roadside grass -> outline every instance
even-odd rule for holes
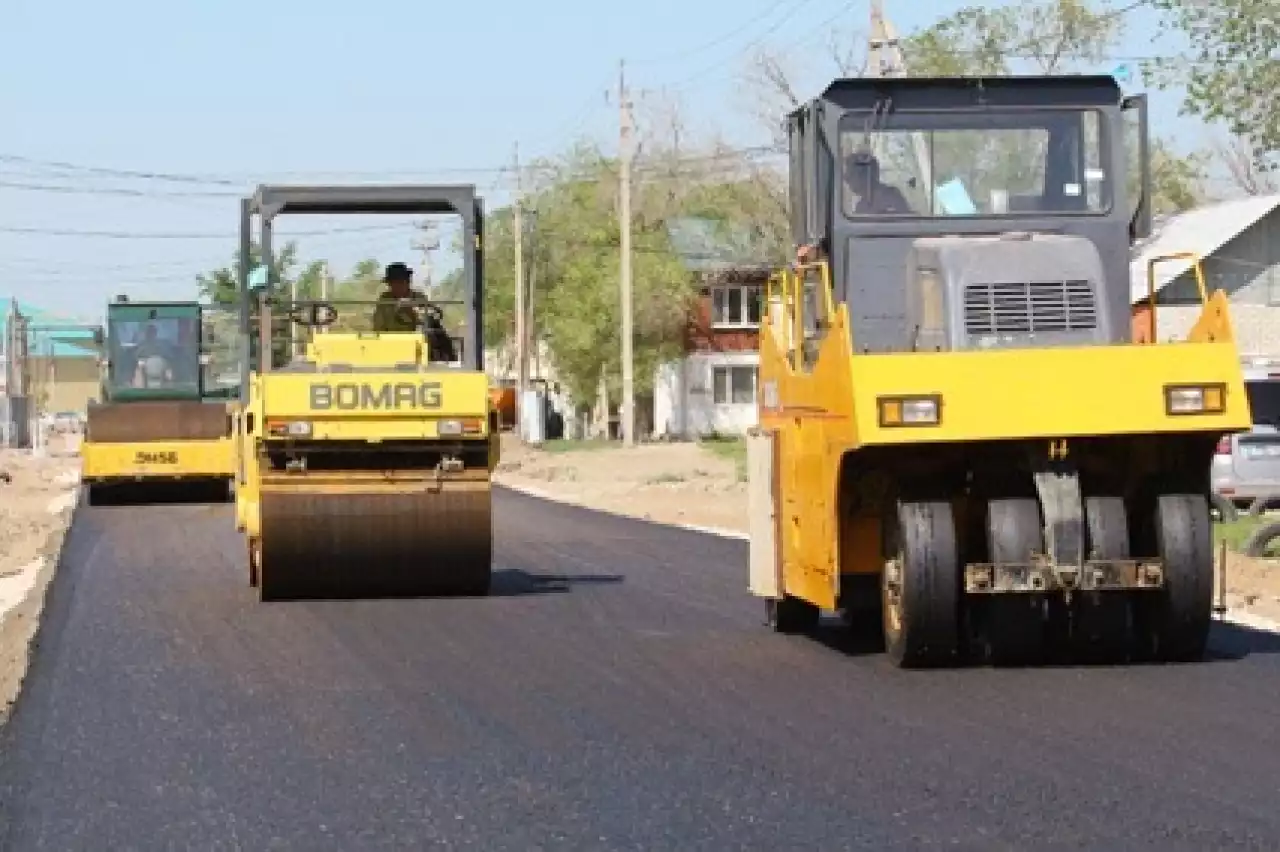
[[[1229,549],[1239,551],[1245,541],[1253,531],[1263,523],[1264,519],[1247,516],[1242,516],[1238,520],[1225,523],[1219,522],[1214,524],[1214,534],[1215,546],[1225,541]]]
[[[738,482],[745,482],[747,478],[746,459],[746,444],[742,438],[729,436],[709,436],[699,441],[699,446],[713,454],[734,463]]]

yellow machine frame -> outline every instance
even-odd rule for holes
[[[499,436],[488,378],[474,349],[465,364],[434,364],[424,332],[360,333],[325,330],[312,336],[297,362],[273,368],[267,355],[247,377],[244,404],[234,420],[237,471],[236,526],[246,537],[250,582],[263,600],[488,593],[492,569],[491,474],[499,459]],[[246,206],[270,212],[456,212],[476,236],[469,268],[473,283],[468,305],[480,302],[482,208],[471,187],[261,187]],[[282,303],[268,288],[258,295],[259,352],[271,351],[272,309]],[[291,303],[284,309],[293,321],[343,310],[341,302]],[[269,257],[269,232],[265,224],[263,257]],[[479,330],[467,342],[479,346]]]
[[[1105,200],[1083,217],[1082,187],[1070,175],[1089,170],[1071,135],[1091,110],[1116,134],[1126,113],[1137,109],[1141,136],[1146,136],[1146,99],[1124,96],[1109,77],[1060,76],[1052,78],[840,80],[789,116],[792,227],[798,262],[775,274],[766,287],[760,332],[759,425],[747,437],[750,527],[749,590],[767,602],[769,621],[778,632],[809,632],[826,609],[857,625],[878,624],[889,660],[902,668],[955,664],[981,651],[991,662],[1041,662],[1058,649],[1084,658],[1190,660],[1204,653],[1212,615],[1213,557],[1208,465],[1221,434],[1249,428],[1251,417],[1225,293],[1208,291],[1200,258],[1186,252],[1155,257],[1147,264],[1147,306],[1155,329],[1155,266],[1170,260],[1190,261],[1200,299],[1200,313],[1183,342],[1133,341],[1121,258],[1149,224],[1149,155],[1144,141],[1140,153],[1143,190],[1136,213],[1123,204],[1126,171],[1119,143],[1105,142]],[[995,209],[948,218],[893,211],[853,212],[846,181],[875,158],[872,139],[884,127],[907,138],[938,128],[982,126],[1045,128],[1067,153],[1045,163],[1045,181],[1080,205]],[[964,289],[1000,280],[1056,282],[1059,275],[1081,280],[1106,321],[1070,325],[1068,295],[1047,304],[1043,332],[1032,324],[1031,285],[1026,283],[1027,316],[990,333],[966,330]]]

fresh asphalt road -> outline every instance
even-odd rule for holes
[[[647,850],[739,849],[1210,850],[1280,848],[1280,638],[1217,627],[1211,661],[1188,666],[903,672],[833,631],[825,639],[775,636],[761,624],[762,606],[746,593],[745,543],[617,518],[502,491],[496,497],[498,579],[491,599],[257,604],[247,578],[229,507],[81,508],[54,583],[28,685],[0,741],[0,850],[355,850],[425,848]]]

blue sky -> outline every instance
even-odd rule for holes
[[[617,85],[618,60],[625,57],[640,115],[664,93],[678,93],[685,121],[697,136],[717,131],[742,146],[765,141],[741,85],[746,52],[758,45],[790,46],[802,71],[801,92],[811,96],[833,72],[823,58],[831,29],[850,42],[866,32],[867,0],[659,0],[613,7],[563,0],[536,4],[491,0],[487,4],[369,0],[361,3],[229,0],[196,2],[8,0],[0,42],[0,154],[112,169],[207,177],[225,184],[126,179],[0,159],[0,291],[59,313],[95,320],[109,295],[125,291],[136,297],[191,298],[195,273],[228,262],[236,245],[238,198],[260,180],[307,182],[388,179],[477,183],[493,207],[507,199],[500,168],[509,164],[517,141],[524,156],[554,153],[581,135],[614,146],[618,109],[604,94]],[[329,257],[339,274],[363,255],[418,263],[410,219],[281,219],[280,233],[375,224],[397,226],[385,230],[300,239],[303,254]],[[962,0],[884,0],[890,17],[905,33],[968,4]],[[1121,56],[1153,53],[1154,17],[1142,10],[1130,14]],[[1199,127],[1176,118],[1177,95],[1154,94],[1158,128],[1177,126],[1180,140],[1198,143]],[[140,234],[195,234],[203,238],[114,238],[4,233],[5,227]],[[92,194],[67,189],[143,191],[144,197]]]

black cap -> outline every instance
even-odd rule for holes
[[[385,267],[383,282],[388,283],[395,281],[410,281],[412,277],[412,271],[404,262],[393,262]]]

